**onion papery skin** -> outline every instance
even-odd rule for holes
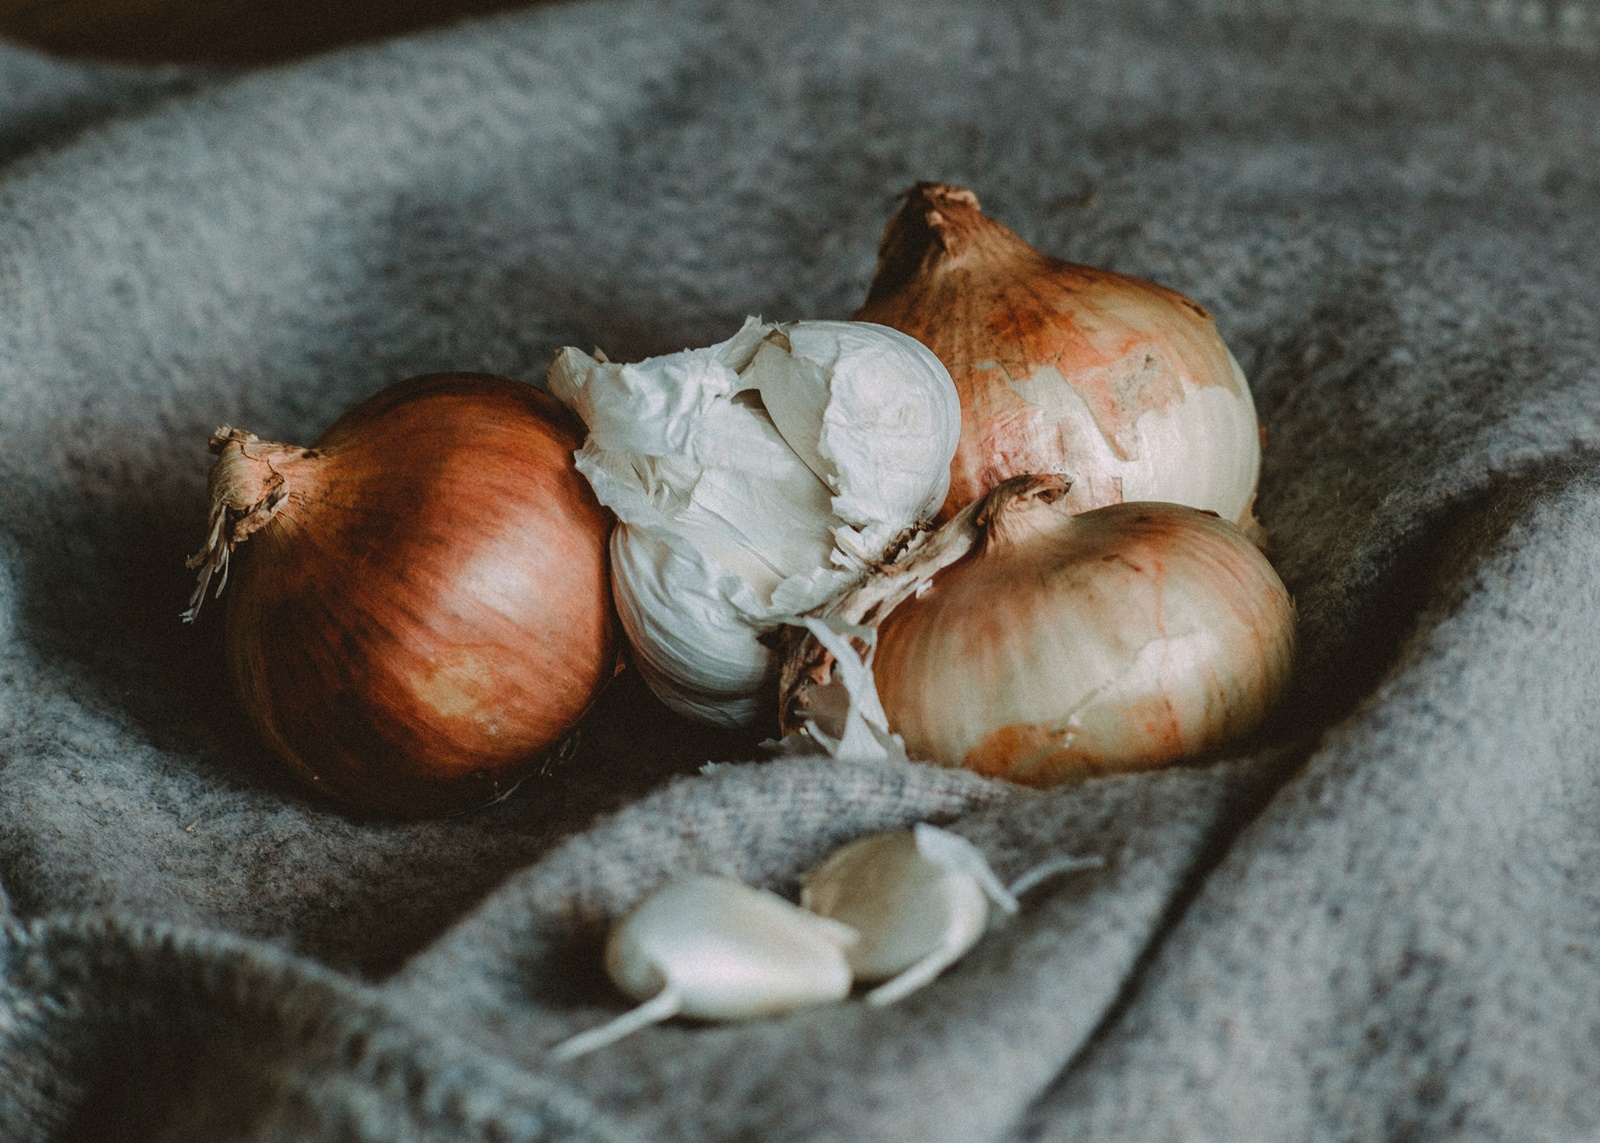
[[[1031,506],[1014,528],[992,527],[982,546],[936,575],[929,590],[896,606],[879,628],[873,674],[891,729],[902,736],[910,756],[1036,787],[1110,773],[1148,769],[1210,753],[1256,729],[1289,680],[1295,646],[1293,602],[1269,563],[1238,528],[1208,513],[1177,505],[1136,501],[1071,516],[1062,503]]]
[[[415,816],[458,811],[495,800],[513,788],[525,769],[565,738],[617,670],[617,630],[608,587],[607,541],[612,521],[572,463],[583,428],[556,400],[524,383],[480,374],[434,374],[399,383],[347,412],[308,450],[285,449],[272,460],[290,488],[282,507],[235,555],[227,602],[226,653],[242,704],[261,736],[316,790],[353,806],[388,815]]]
[[[875,279],[856,318],[905,331],[928,346],[950,371],[962,405],[961,435],[940,520],[947,519],[1009,477],[1037,473],[1061,474],[1071,480],[1070,506],[1077,512],[1124,501],[1171,501],[1216,512],[1255,535],[1252,507],[1260,468],[1260,431],[1248,384],[1205,307],[1181,294],[1151,282],[1048,257],[981,211],[976,195],[963,187],[919,182],[883,231]]]

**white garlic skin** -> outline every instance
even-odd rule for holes
[[[671,881],[649,895],[611,930],[605,952],[605,967],[616,986],[632,999],[645,1001],[669,989],[680,1001],[678,1013],[705,1020],[738,1020],[779,1014],[798,1008],[842,1000],[851,991],[851,971],[843,950],[855,937],[845,926],[814,915],[769,892],[751,888],[725,876],[697,875]]]
[[[613,590],[620,618],[644,678],[661,700],[684,715],[724,725],[749,725],[762,710],[776,665],[774,653],[759,640],[783,618],[814,608],[841,588],[943,500],[960,428],[960,408],[949,373],[932,353],[904,333],[867,323],[831,322],[762,323],[752,317],[735,336],[719,344],[622,366],[563,348],[547,374],[550,392],[578,413],[590,431],[576,464],[619,521],[612,538]]]
[[[737,727],[755,721],[762,708],[762,687],[771,670],[771,652],[752,638],[752,625],[731,602],[744,585],[730,582],[733,573],[724,573],[699,549],[649,529],[616,527],[611,542],[613,598],[625,636],[634,652],[634,663],[651,690],[676,712],[706,723]]]
[[[964,870],[930,859],[920,850],[914,830],[906,829],[865,837],[840,848],[804,878],[800,904],[815,913],[848,924],[861,938],[845,952],[856,979],[870,983],[887,980],[942,951],[951,962],[973,946],[985,932],[989,916],[989,896],[976,878]]]
[[[954,384],[942,383],[948,372],[932,352],[915,339],[884,326],[866,322],[810,321],[782,325],[797,366],[760,388],[766,406],[782,434],[834,493],[831,508],[844,524],[866,531],[860,545],[874,556],[909,522],[933,515],[948,490],[949,470],[935,471],[930,458],[954,453],[960,438],[960,407]],[[890,386],[887,379],[904,378]]]

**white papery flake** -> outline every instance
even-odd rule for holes
[[[628,364],[613,363],[568,347],[558,353],[548,372],[549,390],[582,417],[590,433],[575,462],[620,522],[612,538],[613,578],[618,610],[643,676],[663,702],[689,716],[726,725],[748,724],[758,716],[776,659],[759,637],[787,618],[816,607],[852,581],[900,535],[943,503],[960,428],[959,402],[949,374],[933,354],[913,338],[886,327],[854,322],[765,323],[753,318],[723,343]]]

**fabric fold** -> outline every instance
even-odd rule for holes
[[[119,1129],[126,1139],[945,1140],[1575,1139],[1596,1133],[1597,760],[1600,330],[1596,330],[1600,7],[1492,5],[1168,3],[695,3],[594,0],[532,9],[278,67],[228,75],[93,69],[0,46],[0,1136],[54,1143]],[[203,537],[206,437],[219,422],[307,442],[355,400],[400,377],[439,370],[489,371],[538,383],[561,345],[638,360],[722,338],[743,319],[847,318],[861,300],[893,196],[918,177],[970,183],[991,213],[1048,253],[1160,281],[1204,303],[1245,371],[1267,436],[1257,512],[1300,613],[1303,653],[1293,697],[1259,738],[1227,757],[1035,794],[910,762],[863,768],[767,753],[757,731],[712,730],[666,710],[631,669],[598,702],[568,757],[483,813],[411,823],[351,815],[300,789],[246,727],[223,669],[221,608],[185,628],[186,556]],[[837,844],[922,819],[967,837],[1004,878],[1060,853],[1103,857],[1102,869],[1047,884],[933,984],[882,1010],[856,1000],[741,1026],[672,1021],[566,1065],[546,1048],[621,1011],[598,960],[605,925],[653,885],[679,872],[721,871],[784,894]]]

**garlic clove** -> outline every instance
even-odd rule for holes
[[[804,878],[800,903],[809,910],[844,923],[860,933],[860,939],[845,952],[857,980],[875,982],[897,979],[894,987],[877,990],[868,997],[875,1003],[890,1003],[931,980],[973,946],[988,927],[992,884],[1013,911],[1016,902],[1001,889],[979,853],[957,835],[923,825],[867,837],[842,847]],[[983,874],[975,876],[974,857]]]
[[[682,996],[682,1014],[708,1020],[733,1020],[778,1014],[795,1008],[841,1000],[850,992],[851,976],[844,950],[856,936],[844,923],[829,923],[770,892],[752,888],[725,876],[699,875],[674,880],[648,896],[612,931],[604,957],[609,976],[626,995],[645,1000],[666,985]]]
[[[552,1050],[558,1059],[571,1059],[605,1045],[644,1026],[679,1015],[706,1020],[738,1020],[777,1015],[799,1008],[839,1001],[847,997],[853,980],[844,951],[858,936],[849,926],[802,909],[774,894],[720,875],[693,875],[669,882],[647,896],[613,927],[604,952],[607,973],[622,992],[644,1004],[607,1024],[569,1039]]]
[[[931,458],[954,453],[960,436],[961,414],[955,387],[941,361],[920,342],[891,328],[864,322],[810,321],[785,326],[795,357],[826,370],[829,400],[822,406],[815,447],[836,474],[834,512],[848,525],[869,530],[865,545],[878,550],[892,538],[870,530],[928,516],[942,504],[949,481],[948,466],[934,466]],[[889,377],[909,379],[890,387],[884,381]]]
[[[894,1003],[932,981],[974,946],[988,928],[995,909],[1010,915],[1019,911],[1018,896],[1049,879],[1066,873],[1101,868],[1100,857],[1057,856],[1032,868],[1010,886],[1003,885],[979,849],[962,836],[922,822],[907,830],[897,830],[866,837],[841,847],[805,877],[801,893],[801,906],[847,925],[860,936],[845,952],[857,981],[884,982],[865,997],[875,1007]]]

